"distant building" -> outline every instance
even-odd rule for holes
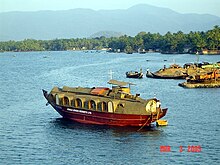
[[[200,50],[199,54],[208,55],[206,54],[215,55],[220,54],[220,50],[211,50],[205,49],[201,51]]]

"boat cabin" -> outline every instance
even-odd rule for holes
[[[74,88],[65,86],[62,88],[54,87],[50,93],[50,97],[52,102],[53,102],[57,105],[66,107],[67,109],[70,108],[86,110],[91,110],[93,111],[106,112],[124,114],[143,114],[141,115],[147,114],[156,113],[157,109],[158,100],[154,98],[152,99],[145,100],[139,97],[141,94],[132,95],[130,92],[130,86],[135,84],[124,82],[120,82],[115,80],[111,80],[107,83],[112,84],[112,88],[102,87],[85,88],[79,87]]]

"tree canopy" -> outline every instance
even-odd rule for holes
[[[205,32],[201,31],[193,32],[192,31],[185,35],[181,30],[175,33],[167,32],[164,36],[158,33],[142,32],[133,37],[125,35],[119,37],[115,37],[107,38],[103,36],[89,39],[87,38],[65,39],[44,40],[26,39],[22,41],[10,41],[0,42],[0,51],[53,51],[76,50],[99,50],[104,48],[108,49],[113,52],[124,52],[129,53],[141,51],[155,51],[163,53],[195,53],[202,50],[220,50],[220,27],[216,25],[212,29]]]

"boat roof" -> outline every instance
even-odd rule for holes
[[[111,79],[111,81],[110,79],[108,83],[110,84],[117,85],[121,87],[122,86],[131,85],[135,85],[135,84],[128,82],[119,81]]]

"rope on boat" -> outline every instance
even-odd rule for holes
[[[151,117],[150,116],[147,120],[137,131],[140,131],[147,123]]]
[[[159,118],[160,110],[161,109],[157,108],[157,115],[156,120],[160,119]]]

